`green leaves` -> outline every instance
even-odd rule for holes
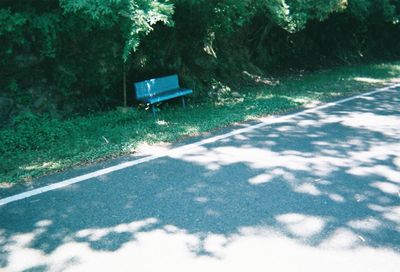
[[[174,10],[173,5],[166,0],[89,0],[60,0],[61,7],[67,12],[83,16],[89,18],[93,23],[105,28],[120,31],[124,37],[125,43],[122,56],[125,62],[130,54],[137,49],[143,36],[147,35],[153,30],[153,26],[159,22],[169,26],[173,26],[172,17]]]
[[[14,32],[20,27],[26,23],[27,21],[27,17],[20,13],[14,13],[9,9],[0,9],[0,36]]]
[[[147,35],[153,30],[153,26],[159,22],[160,22],[168,26],[173,26],[172,16],[174,12],[173,5],[166,2],[165,3],[158,1],[150,0],[152,1],[130,1],[129,5],[129,9],[130,13],[125,15],[130,19],[130,26],[129,31],[127,37],[127,41],[124,48],[123,53],[124,62],[126,61],[131,52],[136,50],[138,48],[141,39],[143,35]]]
[[[347,0],[267,0],[265,6],[269,13],[273,21],[286,30],[291,33],[297,32],[305,28],[308,21],[316,19],[323,22],[331,13],[340,12],[346,9],[347,5]]]
[[[395,24],[399,23],[400,15],[400,1],[396,0],[349,0],[348,12],[353,16],[359,20],[364,21],[369,19],[369,17],[374,17],[373,20],[381,20],[382,18],[386,21]]]

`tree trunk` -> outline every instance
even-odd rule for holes
[[[124,62],[123,67],[123,100],[124,98],[123,104],[124,102],[123,106],[126,107],[127,107],[127,98],[126,81],[126,66]]]

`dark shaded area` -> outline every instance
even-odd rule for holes
[[[234,91],[240,90],[243,85],[258,84],[243,75],[244,71],[261,76],[293,69],[300,70],[371,61],[396,60],[400,55],[400,28],[397,22],[400,7],[398,1],[355,1],[351,1],[346,9],[337,12],[337,7],[330,10],[328,4],[321,18],[319,14],[325,7],[317,1],[305,1],[316,9],[297,10],[297,1],[286,2],[293,16],[309,22],[292,33],[274,15],[272,4],[265,1],[174,1],[173,27],[169,27],[160,22],[151,26],[153,30],[146,36],[144,32],[140,37],[140,45],[124,65],[122,57],[130,28],[128,1],[99,1],[93,6],[85,2],[77,2],[45,0],[28,2],[21,0],[0,2],[0,36],[3,41],[0,45],[0,84],[2,88],[0,98],[0,115],[6,120],[28,110],[38,114],[46,114],[56,118],[107,110],[123,103],[123,70],[127,71],[128,100],[130,105],[135,105],[132,83],[146,79],[178,73],[188,88],[194,89],[195,99],[215,99],[213,92],[222,92],[223,88],[212,89],[216,82],[231,86]],[[136,9],[146,9],[139,5]]]

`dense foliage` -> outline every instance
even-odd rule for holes
[[[0,114],[2,118],[28,110],[39,113],[69,116],[74,113],[97,111],[103,108],[121,104],[123,70],[127,71],[127,82],[170,73],[179,73],[187,85],[195,89],[198,96],[215,98],[227,82],[238,80],[247,80],[246,76],[284,68],[305,68],[340,63],[353,63],[364,59],[383,58],[397,58],[400,54],[400,0],[139,0],[2,0],[0,4],[0,87]]]

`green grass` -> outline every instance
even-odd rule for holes
[[[391,63],[345,67],[305,74],[300,74],[276,79],[276,83],[243,88],[234,97],[228,92],[215,102],[193,103],[186,109],[182,109],[175,103],[162,108],[157,119],[153,119],[149,113],[142,110],[132,110],[127,112],[115,111],[61,121],[27,114],[21,115],[16,119],[13,126],[0,131],[0,183],[4,184],[30,180],[43,175],[75,166],[134,152],[141,143],[153,144],[163,142],[170,142],[242,121],[276,113],[280,113],[316,102],[325,101],[366,91],[373,88],[390,84],[400,77],[400,62]]]

